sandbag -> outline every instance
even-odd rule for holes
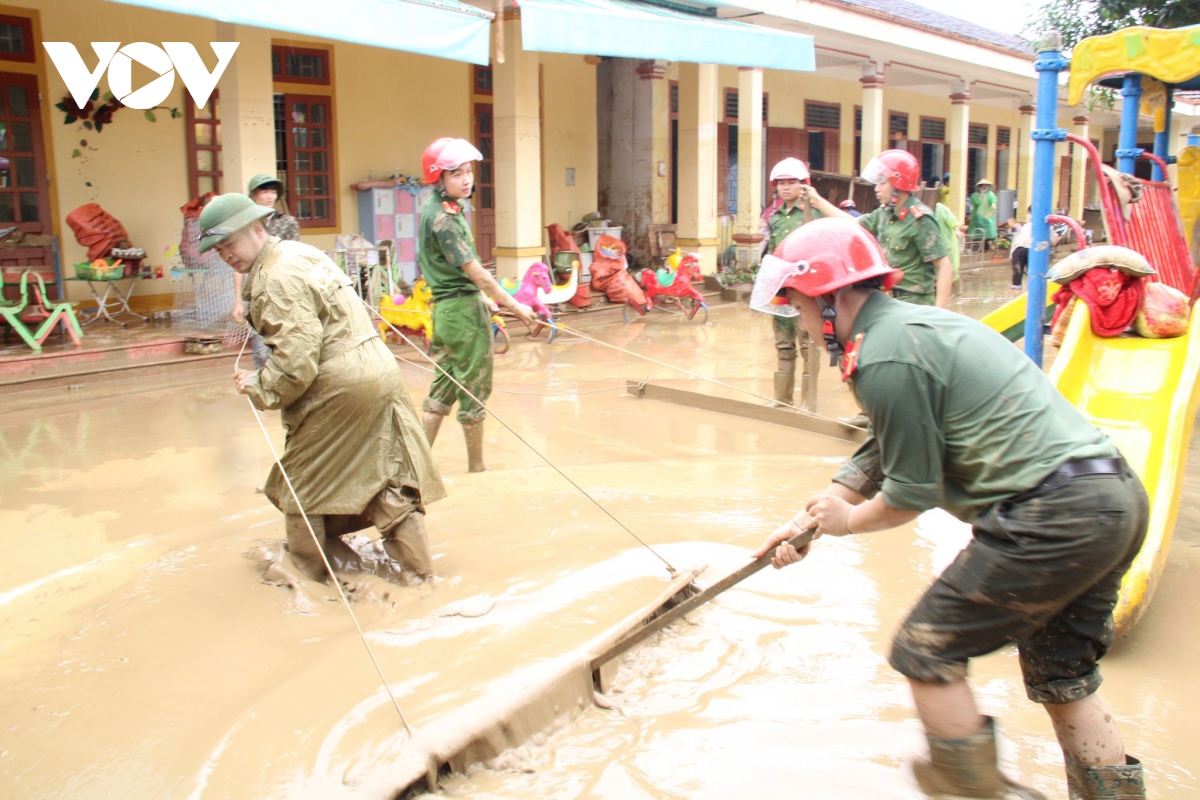
[[[629,274],[626,268],[626,244],[615,237],[606,234],[599,237],[596,242],[591,269],[592,278],[591,283],[596,290],[604,293],[610,301],[621,304],[631,302],[639,306],[645,306],[647,302],[643,291]]]
[[[88,203],[73,210],[67,215],[66,220],[80,245],[88,248],[87,254],[89,260],[106,257],[113,248],[122,248],[130,246],[128,234],[121,223],[105,211],[97,203]]]
[[[1145,286],[1144,297],[1134,323],[1135,329],[1139,335],[1148,338],[1173,338],[1183,335],[1188,329],[1190,311],[1188,297],[1181,292],[1163,283],[1150,283]]]
[[[1138,277],[1157,274],[1143,255],[1128,248],[1112,245],[1100,245],[1086,248],[1069,255],[1048,271],[1047,279],[1063,284],[1076,280],[1089,270],[1097,268],[1114,268],[1128,275]]]

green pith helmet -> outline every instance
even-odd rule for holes
[[[272,214],[272,209],[257,204],[246,195],[238,193],[229,193],[215,197],[204,207],[199,218],[200,236],[199,253],[205,253],[236,231],[240,230],[256,220],[262,219]]]
[[[273,186],[276,190],[278,194],[282,194],[283,187],[281,181],[274,176],[263,173],[256,175],[250,179],[247,190],[247,195],[252,195],[256,190]]]

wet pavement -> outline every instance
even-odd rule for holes
[[[0,793],[7,797],[390,797],[406,740],[353,627],[330,588],[306,583],[299,592],[262,583],[244,553],[261,541],[282,539],[282,518],[258,492],[272,458],[245,400],[233,392],[227,365],[173,379],[7,396],[0,417],[0,672]],[[885,665],[888,637],[925,585],[966,541],[966,527],[935,511],[904,530],[819,544],[804,565],[761,573],[624,658],[606,708],[562,708],[559,728],[443,784],[447,796],[479,798],[920,797],[902,765],[923,743],[903,681]],[[552,672],[562,656],[660,595],[668,583],[662,564],[494,420],[487,427],[488,473],[468,476],[461,429],[449,420],[434,450],[451,496],[430,509],[429,530],[441,583],[409,590],[372,583],[353,604],[407,715],[417,729],[471,723],[462,710],[499,708]],[[707,565],[712,576],[738,566],[769,530],[824,484],[853,445],[785,428],[624,396],[624,381],[646,379],[734,398],[736,393],[563,333],[555,344],[520,340],[497,362],[496,414],[676,567]],[[1104,694],[1133,752],[1145,760],[1153,797],[1195,797],[1200,766],[1200,701],[1190,685],[1200,653],[1193,631],[1200,569],[1200,515],[1188,506],[1200,486],[1190,479],[1167,571],[1151,612],[1104,663]],[[775,363],[768,320],[739,305],[714,307],[707,327],[666,319],[636,325],[567,318],[591,336],[767,396]],[[1024,698],[1014,652],[1006,650],[972,664],[983,710],[1001,718],[1006,765],[1053,798],[1065,798],[1054,737],[1043,713]],[[962,310],[978,315],[1012,296],[999,286],[1003,265],[964,274]],[[822,371],[819,411],[832,417],[854,412],[848,394],[828,367]],[[411,393],[422,398],[429,375],[406,364]],[[276,413],[263,416],[277,447],[283,440]]]

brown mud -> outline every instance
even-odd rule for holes
[[[426,737],[468,727],[479,711],[503,711],[562,676],[566,658],[661,598],[670,585],[664,567],[498,424],[487,423],[488,473],[469,475],[459,426],[447,421],[434,451],[451,496],[430,508],[428,526],[440,583],[402,589],[369,577],[352,603],[419,741],[409,744],[334,589],[268,570],[283,533],[283,517],[256,491],[270,464],[270,452],[225,369],[207,374],[29,395],[6,404],[0,421],[0,695],[0,795],[7,797],[390,797]],[[552,684],[540,713],[514,717],[467,775],[442,777],[448,796],[480,798],[573,797],[919,797],[902,764],[922,743],[902,680],[885,665],[888,635],[929,579],[966,540],[961,525],[932,513],[913,528],[845,541],[820,540],[807,563],[782,572],[767,570],[624,657],[603,707],[588,706],[577,682]],[[564,334],[552,345],[521,340],[498,363],[493,408],[509,423],[678,568],[708,565],[707,580],[739,566],[770,529],[822,485],[853,445],[798,430],[625,396],[626,379],[747,398]],[[1200,570],[1200,514],[1189,507],[1200,486],[1191,480],[1156,607],[1104,663],[1106,698],[1133,752],[1147,762],[1152,797],[1194,797],[1200,770],[1200,698],[1191,685],[1200,652],[1193,630]],[[769,396],[774,362],[768,320],[742,307],[714,308],[708,327],[675,322],[575,324],[593,336]],[[1007,765],[1054,798],[1065,797],[1050,723],[1022,694],[1015,654],[1004,650],[973,665],[984,710],[1001,718]],[[820,413],[848,417],[855,406],[830,369],[822,369]],[[981,281],[971,309],[993,307],[1009,295]],[[413,396],[424,396],[428,373],[404,366]],[[277,447],[283,442],[276,414],[265,418]]]

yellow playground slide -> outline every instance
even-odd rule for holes
[[[981,321],[990,327],[999,332],[1011,341],[1015,342],[1023,338],[1027,304],[1027,293],[1023,293],[1012,300],[984,316]],[[1047,309],[1053,308],[1054,302],[1050,299],[1059,289],[1060,285],[1051,281],[1047,285]]]
[[[1087,306],[1078,302],[1049,377],[1062,394],[1111,437],[1144,484],[1150,499],[1150,522],[1146,541],[1123,582],[1114,616],[1117,635],[1127,634],[1147,609],[1165,565],[1178,509],[1189,442],[1200,396],[1196,382],[1200,369],[1200,311],[1193,310],[1189,332],[1180,338],[1154,340],[1133,336],[1102,338],[1092,332]]]

